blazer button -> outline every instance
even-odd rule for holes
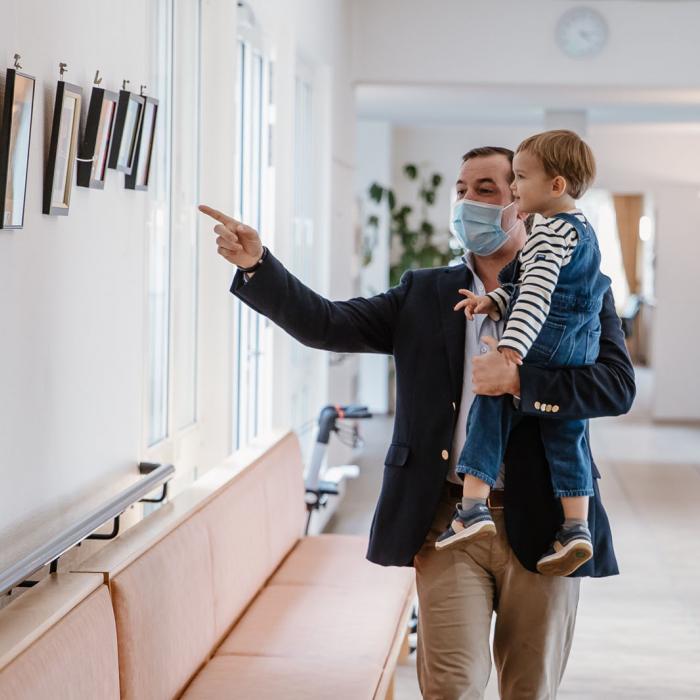
[[[547,404],[543,404],[545,403],[541,404],[540,409],[542,412],[546,412],[547,406]]]
[[[449,458],[449,452],[446,450],[442,450],[442,451],[441,455],[443,460],[447,461]]]
[[[536,401],[534,404],[534,406],[536,410],[540,410],[541,404],[539,401]]]
[[[559,405],[553,405],[552,407],[552,411],[553,413],[557,413],[560,409]]]
[[[548,404],[547,403],[546,410],[548,412],[552,412],[553,408],[552,405]]]
[[[456,403],[454,402],[452,402],[452,406],[453,410],[456,410]]]

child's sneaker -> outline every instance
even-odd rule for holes
[[[537,569],[541,574],[551,576],[567,576],[591,559],[593,552],[591,535],[589,529],[581,524],[569,529],[560,528],[551,547],[539,560],[537,564]]]
[[[438,537],[435,543],[435,548],[439,550],[460,543],[469,542],[492,536],[496,533],[496,527],[488,507],[479,503],[464,511],[458,502],[455,514],[450,526]]]

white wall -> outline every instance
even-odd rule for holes
[[[385,202],[378,206],[369,200],[367,192],[374,181],[389,187],[392,182],[392,127],[390,123],[365,120],[359,120],[357,127],[357,163],[354,186],[360,217],[359,226],[365,228],[368,215],[376,215],[379,220],[371,262],[361,270],[361,292],[363,296],[370,296],[385,291],[389,285],[389,265],[390,235],[388,210]],[[364,354],[360,356],[358,401],[369,406],[372,412],[385,414],[388,410],[388,356]]]
[[[354,76],[358,82],[446,84],[536,84],[629,86],[686,86],[699,84],[700,45],[697,41],[697,28],[700,24],[700,5],[694,2],[598,1],[589,4],[605,15],[609,28],[609,44],[599,56],[585,61],[564,58],[555,41],[554,33],[557,20],[567,9],[582,4],[576,0],[495,0],[479,3],[462,0],[440,0],[433,2],[418,0],[357,0],[353,2]]]
[[[38,509],[103,477],[135,468],[141,445],[141,411],[144,338],[143,328],[146,233],[154,218],[148,195],[124,190],[122,175],[110,170],[104,192],[74,187],[69,217],[48,217],[41,214],[44,167],[59,61],[68,62],[67,80],[82,86],[87,97],[97,67],[104,77],[103,87],[117,90],[123,78],[153,85],[153,7],[138,0],[125,0],[116,14],[111,3],[101,0],[87,4],[78,0],[55,3],[28,0],[4,4],[0,33],[3,63],[11,67],[13,53],[21,53],[24,71],[37,77],[24,230],[0,231],[0,309],[4,339],[0,351],[0,477],[0,527],[27,515],[28,506]]]
[[[117,11],[109,1],[48,3],[28,0],[5,7],[0,30],[0,46],[8,66],[15,51],[22,53],[25,71],[38,77],[25,230],[0,232],[0,316],[3,320],[5,341],[0,348],[0,391],[6,399],[0,409],[0,529],[36,514],[89,487],[134,473],[138,460],[168,460],[180,467],[181,485],[228,455],[231,418],[232,318],[233,300],[228,291],[234,270],[216,254],[210,222],[199,217],[198,422],[148,450],[144,435],[145,416],[148,241],[158,205],[153,187],[148,193],[124,191],[121,176],[109,171],[105,191],[75,189],[68,218],[51,218],[40,215],[44,157],[59,60],[69,63],[68,80],[83,86],[87,96],[95,69],[100,68],[106,88],[117,89],[124,78],[147,85],[155,96],[164,76],[156,74],[156,0],[124,0]],[[253,7],[277,69],[276,87],[277,106],[275,182],[276,219],[266,239],[283,260],[292,194],[293,79],[296,57],[305,56],[318,71],[318,112],[325,117],[319,132],[319,228],[323,231],[318,262],[327,292],[346,295],[346,275],[325,268],[352,247],[353,98],[350,83],[349,7],[345,1],[300,0],[293,2],[253,2]],[[235,99],[237,8],[231,0],[202,0],[202,107],[201,200],[234,213]],[[354,367],[329,370],[327,357],[320,353],[314,382],[323,392],[322,400],[346,401],[353,398]],[[276,347],[269,380],[283,382],[285,343],[282,332],[274,331]],[[268,391],[275,394],[273,425],[286,425],[283,392],[272,382]],[[326,388],[335,374],[338,391],[331,397]]]
[[[652,347],[652,365],[655,370],[655,387],[652,405],[653,417],[663,420],[700,421],[700,372],[697,365],[698,351],[700,344],[700,312],[692,291],[698,276],[697,267],[700,256],[700,187],[668,182],[655,188],[655,200],[657,208],[657,240],[656,293],[658,305],[654,313],[654,333]]]

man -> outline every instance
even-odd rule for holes
[[[503,699],[554,698],[565,667],[573,633],[581,576],[606,576],[618,573],[609,528],[597,488],[590,502],[589,521],[595,557],[569,578],[537,575],[535,563],[551,540],[562,519],[560,502],[554,498],[539,431],[539,421],[621,414],[630,408],[634,395],[634,376],[610,292],[601,311],[602,334],[598,361],[589,367],[553,369],[508,365],[493,345],[502,328],[488,320],[467,323],[463,313],[453,311],[462,287],[479,294],[497,287],[497,274],[524,244],[526,229],[510,206],[509,241],[492,255],[467,255],[463,266],[407,271],[398,286],[374,297],[332,302],[316,294],[291,275],[263,246],[256,231],[206,206],[201,210],[217,219],[218,253],[239,267],[230,291],[307,346],[339,352],[376,352],[394,355],[397,377],[397,405],[392,440],[386,456],[383,482],[371,529],[367,559],[381,565],[415,566],[419,601],[418,676],[423,697],[433,700],[482,698],[491,668],[489,637],[492,614],[496,612],[494,654]],[[510,436],[501,481],[489,500],[499,536],[468,548],[437,552],[433,541],[450,521],[462,489],[454,467],[464,441],[466,418],[474,393],[517,396],[524,418]],[[512,150],[486,147],[465,154],[457,182],[457,197],[503,207],[512,202]]]

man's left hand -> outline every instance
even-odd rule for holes
[[[520,396],[520,381],[518,367],[507,360],[505,356],[497,350],[498,343],[494,338],[487,336],[481,340],[491,348],[487,353],[474,357],[472,361],[472,389],[475,394],[491,396],[498,396],[506,394]]]

